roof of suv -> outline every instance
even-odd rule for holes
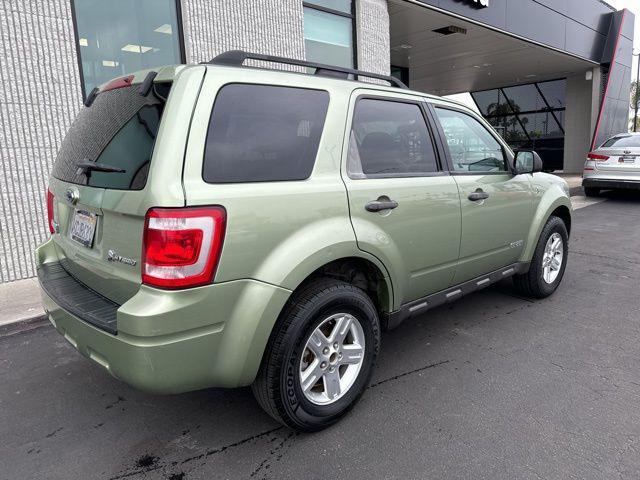
[[[228,68],[237,68],[258,70],[293,76],[297,78],[303,77],[307,78],[311,76],[320,77],[330,82],[337,82],[353,89],[363,87],[410,94],[438,100],[467,109],[470,109],[464,103],[409,89],[403,82],[392,76],[370,72],[294,59],[245,52],[240,50],[235,50],[220,54],[208,62],[202,63],[209,66]],[[246,60],[274,63],[315,69],[315,73],[311,74],[299,71],[285,70],[244,64]],[[388,82],[390,86],[357,79],[358,77],[366,78],[371,80]],[[348,78],[352,76],[356,79]]]

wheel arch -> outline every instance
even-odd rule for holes
[[[365,291],[374,303],[380,315],[389,314],[393,309],[393,289],[391,281],[385,267],[372,259],[353,255],[355,256],[342,257],[325,263],[314,270],[298,283],[292,294],[316,278],[325,277],[334,278],[353,285]]]
[[[533,218],[523,253],[520,260],[526,262],[530,262],[532,258],[541,233],[550,216],[556,216],[562,219],[567,228],[567,232],[570,233],[572,224],[572,207],[569,197],[556,195],[551,188],[539,203]]]

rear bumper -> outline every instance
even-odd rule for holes
[[[589,178],[584,178],[582,183],[583,187],[591,188],[612,189],[640,189],[640,180],[629,180],[611,179]]]
[[[43,305],[52,324],[81,354],[97,363],[115,377],[141,390],[156,393],[177,393],[211,387],[237,387],[251,384],[258,370],[267,341],[277,318],[290,294],[288,290],[253,280],[239,280],[180,291],[165,291],[144,286],[128,301],[119,307],[116,313],[117,333],[110,333],[82,319],[58,298],[53,298],[51,290],[41,289]],[[39,268],[46,263],[50,247],[49,241],[38,249]]]

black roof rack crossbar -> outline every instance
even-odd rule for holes
[[[403,82],[395,77],[343,67],[334,66],[283,57],[246,52],[241,50],[231,50],[218,55],[208,62],[205,63],[216,65],[233,66],[242,66],[246,60],[256,60],[298,66],[312,68],[316,69],[315,74],[336,77],[347,78],[348,75],[353,75],[356,80],[359,76],[386,81],[392,85],[404,89],[408,88]]]

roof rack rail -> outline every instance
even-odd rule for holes
[[[283,57],[246,52],[241,50],[232,50],[219,54],[208,62],[202,62],[208,64],[230,66],[242,66],[246,60],[256,60],[311,68],[315,68],[315,75],[329,76],[339,78],[346,78],[350,75],[354,75],[356,79],[360,76],[389,82],[393,86],[405,89],[409,89],[403,82],[395,77],[343,67],[333,66]]]

